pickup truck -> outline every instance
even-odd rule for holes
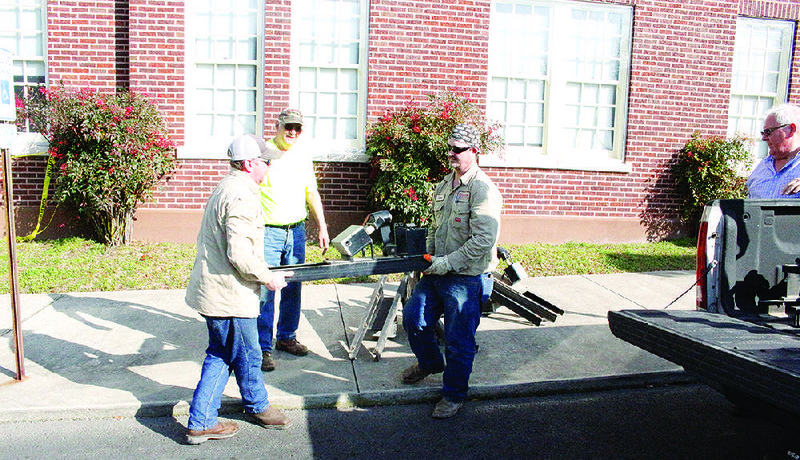
[[[697,247],[697,311],[627,310],[608,312],[609,327],[615,336],[679,365],[739,405],[747,408],[800,417],[800,331],[798,313],[800,300],[800,200],[778,199],[774,200],[717,200],[706,205],[699,227]]]

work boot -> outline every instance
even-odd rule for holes
[[[275,368],[275,361],[270,352],[268,351],[262,351],[262,361],[261,370],[267,372],[273,371]]]
[[[203,431],[188,429],[187,432],[187,443],[193,445],[197,445],[212,439],[222,439],[234,436],[239,430],[239,428],[237,424],[233,422],[219,422],[213,427]]]
[[[282,351],[284,351],[296,356],[303,356],[307,355],[309,351],[307,347],[303,345],[295,339],[290,339],[288,340],[277,340],[275,344],[275,349]]]
[[[417,383],[421,381],[427,376],[433,374],[442,372],[443,371],[429,372],[425,371],[420,368],[419,364],[415,364],[405,369],[402,373],[401,376],[402,383],[407,384],[412,384]]]
[[[432,413],[432,417],[440,419],[447,418],[454,416],[459,410],[463,406],[463,402],[454,402],[450,401],[443,397],[436,405]]]
[[[250,421],[265,428],[272,429],[285,429],[291,425],[291,420],[287,417],[279,410],[269,406],[267,409],[259,413],[246,413],[245,417]]]

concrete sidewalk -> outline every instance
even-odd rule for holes
[[[0,421],[38,420],[59,418],[153,416],[187,413],[207,344],[206,322],[183,302],[183,290],[93,292],[22,296],[23,338],[26,380],[15,381],[16,367],[9,296],[0,297]],[[607,328],[607,311],[625,309],[663,309],[692,285],[695,273],[683,271],[645,273],[529,278],[517,285],[520,290],[528,289],[567,312],[555,322],[536,327],[504,307],[482,319],[477,338],[479,346],[470,383],[471,399],[583,391],[651,384],[690,381],[681,368],[614,337]],[[298,338],[312,350],[307,357],[296,357],[276,351],[277,369],[264,375],[272,405],[285,409],[407,403],[437,400],[441,384],[441,374],[430,376],[418,385],[403,385],[399,378],[400,371],[415,362],[401,326],[388,342],[378,362],[362,347],[355,361],[348,359],[348,347],[363,316],[374,286],[369,284],[342,285],[304,285],[303,310]],[[238,410],[238,390],[232,377],[223,399],[223,411]],[[694,309],[694,289],[670,306],[669,310]],[[374,337],[368,334],[365,347],[374,348]]]

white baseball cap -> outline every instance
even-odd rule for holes
[[[283,152],[277,149],[269,149],[263,139],[252,134],[245,134],[235,138],[229,146],[226,154],[234,161],[238,161],[259,158],[266,160],[276,159],[282,156]]]

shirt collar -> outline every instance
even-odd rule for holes
[[[465,185],[469,183],[476,176],[479,169],[480,169],[476,162],[465,174],[460,177],[460,184]],[[450,183],[452,184],[453,180],[455,176],[455,172],[451,172],[449,176]]]

